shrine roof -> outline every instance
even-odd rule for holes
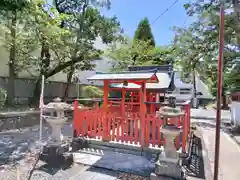
[[[169,65],[169,64],[167,65],[157,65],[141,66],[129,66],[128,69],[130,71],[141,71],[150,70],[154,69],[158,71],[156,72],[168,72],[173,71],[173,65]]]
[[[149,71],[133,72],[129,71],[123,72],[116,72],[110,73],[96,72],[96,74],[86,79],[91,81],[106,80],[114,80],[118,81],[133,80],[143,80],[152,81],[150,82],[154,83],[158,82],[158,79],[156,75],[156,71],[154,70]]]
[[[159,81],[158,83],[146,83],[146,88],[149,89],[166,89],[170,86],[171,80],[171,76],[170,76],[166,73],[156,73],[156,75]],[[113,84],[110,86],[117,88],[124,88],[135,89],[140,88],[140,85],[139,85],[132,83],[128,83],[128,85],[126,86],[122,83],[118,83],[120,84]]]

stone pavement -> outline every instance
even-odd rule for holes
[[[240,148],[232,138],[227,133],[222,130],[221,129],[220,138],[220,147],[219,168],[219,180],[239,180],[240,178],[240,173],[239,169],[240,161]],[[199,123],[200,126],[199,129],[201,132],[204,143],[206,148],[206,152],[205,153],[207,154],[211,169],[213,175],[214,162],[215,142],[215,126],[213,123],[209,123],[205,122],[206,123]]]
[[[77,152],[78,153],[74,153],[74,161],[81,164],[92,165],[96,167],[118,171],[129,173],[137,174],[139,175],[148,177],[154,170],[156,156],[155,158],[151,156],[142,156],[111,151],[109,150],[94,150],[97,151],[101,151],[102,153],[97,155],[97,154]]]
[[[33,174],[31,180],[53,180],[55,179],[64,180],[68,179],[73,180],[77,180],[81,179],[86,180],[123,180],[132,179],[145,180],[150,178],[124,173],[120,174],[118,171],[130,172],[135,173],[150,174],[154,166],[153,161],[149,160],[145,157],[125,154],[114,152],[100,151],[102,152],[101,156],[97,155],[92,155],[84,153],[77,153],[79,163],[84,163],[82,164],[76,164],[72,167],[70,169],[64,170],[44,168],[44,164],[40,161],[37,165],[36,170]],[[26,128],[10,130],[0,132],[0,180],[18,180],[17,175],[19,173],[19,180],[26,180],[27,176],[35,161],[33,156],[39,151],[39,147],[36,142],[39,140],[39,127],[35,126]],[[71,136],[72,130],[71,124],[66,124],[62,130],[63,134],[66,136]],[[47,140],[51,131],[48,127],[44,127],[43,135],[43,139]],[[99,166],[103,168],[95,168]],[[112,170],[102,169],[107,168]]]
[[[130,174],[126,174],[108,170],[99,168],[76,164],[74,165],[70,168],[66,170],[55,169],[51,169],[47,168],[41,162],[37,164],[36,168],[31,177],[31,180],[130,180],[128,179],[135,180],[148,180],[149,178],[142,177]],[[19,163],[21,164],[16,167],[18,168],[14,167],[8,169],[0,170],[0,180],[27,180],[32,163],[25,164]]]
[[[206,119],[211,120],[215,120],[216,118],[216,111],[213,109],[204,109],[198,108],[200,109],[193,109],[192,107],[191,112],[191,118],[194,119],[198,119],[202,120]],[[222,121],[230,122],[231,120],[231,115],[230,111],[224,110],[221,111]]]

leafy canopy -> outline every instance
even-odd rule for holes
[[[134,35],[134,41],[144,41],[149,42],[149,45],[154,46],[155,46],[155,42],[154,37],[152,33],[151,27],[149,23],[149,21],[147,17],[146,17],[140,21]]]
[[[174,41],[175,51],[174,53],[177,58],[179,64],[181,65],[185,72],[190,73],[193,69],[197,70],[207,83],[211,89],[214,94],[216,93],[217,75],[218,45],[219,47],[219,11],[220,5],[219,1],[215,1],[201,2],[196,0],[189,3],[185,4],[186,11],[189,16],[194,16],[196,20],[186,29],[182,28],[176,28],[176,35]],[[224,50],[223,73],[224,71],[223,77],[224,83],[223,90],[224,94],[228,90],[230,85],[238,88],[240,82],[234,81],[230,81],[228,77],[234,77],[229,75],[233,72],[231,67],[236,64],[235,59],[239,57],[239,38],[238,36],[240,32],[239,26],[237,26],[236,18],[231,14],[225,12],[225,46]],[[231,4],[226,2],[225,9],[230,8]]]

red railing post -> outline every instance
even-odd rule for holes
[[[183,119],[183,128],[182,143],[182,148],[183,152],[186,152],[186,145],[188,140],[188,136],[190,132],[190,103],[189,103],[185,105],[184,108],[185,113]]]
[[[191,104],[189,103],[187,107],[188,111],[188,118],[187,116],[188,120],[188,133],[190,133],[191,119]]]

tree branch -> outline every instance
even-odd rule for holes
[[[45,74],[45,77],[46,79],[60,72],[66,68],[79,62],[83,60],[84,60],[84,56],[80,56],[80,57],[72,59],[66,62],[60,64],[53,69],[49,71]]]

